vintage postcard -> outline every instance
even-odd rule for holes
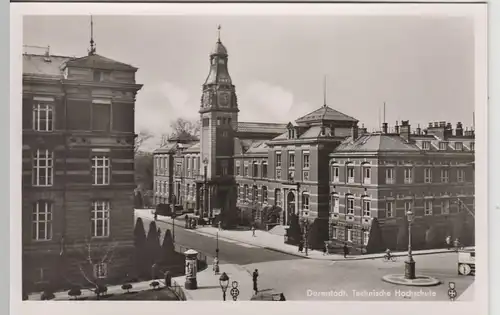
[[[11,141],[12,303],[24,314],[42,310],[78,313],[202,311],[206,306],[228,311],[243,302],[248,306],[238,312],[266,311],[305,312],[317,307],[362,311],[409,308],[407,312],[485,312],[488,292],[486,202],[487,101],[486,4],[477,4],[75,4],[12,4],[11,57],[12,62]],[[290,302],[271,305],[252,301]],[[220,302],[209,306],[193,302]]]

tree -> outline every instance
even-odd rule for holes
[[[68,292],[68,295],[74,298],[74,300],[77,300],[80,295],[81,297],[82,292],[81,292],[80,288],[76,287],[71,288]]]
[[[161,256],[161,261],[165,263],[172,261],[173,257],[175,254],[175,249],[171,233],[169,229],[167,229],[165,233],[165,236],[163,240],[161,251],[162,255]]]
[[[135,136],[134,152],[137,153],[140,151],[141,147],[144,143],[146,141],[153,137],[153,136],[149,131],[145,130],[142,130]]]
[[[166,134],[162,135],[161,139],[161,143],[162,147],[170,138],[177,136],[184,135],[189,135],[192,137],[198,137],[200,132],[201,126],[199,120],[190,120],[180,117],[170,122],[170,127],[171,131],[170,134]]]
[[[150,266],[148,258],[148,252],[146,244],[147,244],[146,234],[143,222],[141,218],[137,218],[134,231],[134,241],[136,257],[135,258],[136,265],[136,269],[139,274],[144,276],[149,274]]]
[[[146,240],[147,255],[150,267],[151,266],[159,261],[159,257],[161,248],[160,247],[158,235],[158,231],[156,225],[156,224],[153,220],[150,224],[149,229]]]
[[[290,226],[288,230],[288,243],[293,244],[298,244],[301,239],[302,235],[302,233],[298,216],[294,214],[290,214]]]
[[[139,191],[141,192],[142,196],[144,196],[145,192],[153,189],[154,173],[154,165],[153,154],[146,152],[140,152],[135,154],[134,163],[134,167],[135,181]]]

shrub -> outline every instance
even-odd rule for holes
[[[55,298],[54,292],[50,289],[45,289],[47,290],[44,290],[41,296],[41,300],[51,300]]]
[[[288,243],[296,245],[297,244],[298,244],[302,237],[302,233],[300,225],[298,216],[294,214],[291,214],[290,221],[290,228],[289,226],[287,237],[288,235]]]
[[[106,294],[107,290],[108,290],[107,286],[103,285],[99,285],[95,288],[94,292],[98,298],[103,295]]]
[[[128,283],[126,284],[124,284],[120,287],[124,290],[128,292],[126,293],[130,293],[131,288],[132,290],[132,285]]]
[[[154,291],[155,290],[160,286],[160,283],[158,281],[154,281],[150,283],[150,286],[153,287]]]
[[[68,295],[72,297],[76,300],[77,300],[80,295],[81,297],[82,292],[81,292],[80,288],[74,287],[72,288],[68,291]]]
[[[165,284],[167,287],[171,287],[171,284],[172,276],[170,272],[171,271],[167,271],[166,273],[165,271]]]

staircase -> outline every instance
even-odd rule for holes
[[[271,234],[282,236],[285,236],[286,232],[286,228],[288,228],[288,226],[278,225],[267,231]]]

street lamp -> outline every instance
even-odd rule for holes
[[[219,257],[219,247],[218,243],[219,245],[218,239],[219,241],[218,234],[218,230],[216,233],[216,257],[218,261]]]
[[[412,235],[411,229],[412,223],[414,219],[414,213],[410,210],[405,214],[407,215],[408,225],[408,259],[405,263],[405,278],[408,279],[415,279],[415,261],[413,260],[412,253],[411,235]]]
[[[309,221],[306,219],[308,218],[303,218],[302,224],[303,222],[304,235],[303,233],[304,241],[305,251],[305,255],[308,256],[308,239],[309,225]]]
[[[206,157],[203,159],[204,169],[204,188],[203,209],[202,218],[204,217],[208,210],[208,205],[207,201],[208,197],[207,182],[207,172],[208,160]]]
[[[225,272],[223,272],[219,279],[219,281],[223,294],[223,301],[226,301],[226,291],[228,287],[229,282],[229,278]]]

